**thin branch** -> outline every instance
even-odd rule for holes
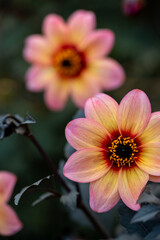
[[[58,172],[56,167],[55,166],[53,162],[43,149],[37,140],[34,136],[29,130],[26,135],[23,135],[29,138],[28,139],[32,142],[39,152],[54,175],[56,176],[60,183],[67,192],[70,192],[71,190],[63,179]],[[92,223],[94,226],[105,239],[109,239],[109,234],[103,226],[93,215],[89,210],[84,204],[82,201],[81,195],[78,183],[77,185],[77,190],[79,194],[78,196],[77,203],[77,207],[80,208]]]
[[[42,156],[45,161],[52,172],[57,178],[61,184],[67,192],[70,192],[70,190],[66,183],[65,182],[61,177],[58,172],[53,162],[46,153],[41,146],[37,140],[32,133],[30,133],[26,136],[30,139],[37,149]]]

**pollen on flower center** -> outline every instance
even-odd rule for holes
[[[78,51],[75,47],[71,46],[63,46],[54,54],[53,61],[54,67],[57,71],[60,76],[66,78],[73,78],[79,75],[81,72],[86,66],[86,64],[84,56],[82,52]]]
[[[112,141],[112,143],[110,147],[108,147],[108,148],[110,152],[110,160],[114,163],[119,167],[125,166],[126,165],[130,167],[132,163],[134,163],[137,157],[136,156],[136,155],[138,152],[137,144],[134,141],[134,139],[132,139],[129,137],[124,138],[121,136],[119,136],[116,140]]]

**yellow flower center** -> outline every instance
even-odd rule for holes
[[[130,167],[132,163],[134,163],[137,157],[136,156],[136,155],[138,151],[137,145],[134,140],[129,137],[124,138],[121,136],[119,136],[116,140],[112,141],[111,147],[108,147],[109,150],[111,154],[110,156],[110,160],[114,163],[119,167],[125,166],[126,165]]]
[[[85,67],[86,65],[83,53],[77,50],[75,47],[71,46],[63,46],[55,53],[54,58],[54,66],[60,76],[66,78],[73,78],[78,76]]]

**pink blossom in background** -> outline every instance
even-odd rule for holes
[[[124,203],[130,208],[137,211],[141,206],[137,203],[138,198],[148,181],[160,182],[160,112],[151,113],[151,107],[150,102],[146,94],[140,90],[136,89],[129,92],[122,100],[119,105],[114,99],[107,95],[102,93],[95,95],[95,97],[88,99],[85,105],[85,114],[86,118],[75,119],[68,124],[66,128],[66,137],[70,145],[77,150],[77,151],[70,156],[65,165],[63,171],[64,175],[71,180],[83,183],[90,183],[90,205],[93,210],[97,212],[104,212],[109,210],[115,206],[121,198]]]
[[[13,235],[14,234],[21,230],[23,226],[15,212],[8,204],[8,202],[10,198],[14,188],[16,181],[16,177],[14,174],[4,171],[0,171],[0,235],[7,236]]]
[[[123,0],[122,6],[123,12],[125,15],[134,15],[138,13],[145,5],[145,0]]]
[[[110,58],[105,56],[109,54],[114,44],[114,33],[108,29],[95,30],[96,24],[96,18],[94,13],[90,11],[78,10],[70,16],[66,23],[61,16],[54,14],[47,15],[44,20],[42,26],[42,31],[43,35],[36,34],[28,37],[25,42],[24,53],[24,58],[32,65],[26,74],[26,85],[28,90],[35,92],[44,91],[44,99],[47,106],[50,110],[59,110],[63,109],[70,95],[77,107],[83,107],[86,100],[102,90],[112,90],[118,88],[123,84],[125,76],[124,71],[120,64],[116,61]]]

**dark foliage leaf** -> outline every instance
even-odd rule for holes
[[[15,205],[18,205],[20,200],[21,200],[22,196],[23,198],[25,194],[29,194],[28,193],[36,190],[40,191],[52,193],[53,196],[55,193],[55,191],[54,176],[52,175],[39,180],[39,181],[36,182],[31,185],[25,187],[15,196],[14,201]]]
[[[74,190],[72,191],[71,192],[61,196],[60,200],[63,204],[67,206],[73,210],[76,209],[77,204],[77,200],[78,192]]]
[[[81,118],[85,118],[84,110],[83,109],[79,109],[73,117],[73,119]]]
[[[120,237],[113,239],[116,240],[142,240],[142,238],[136,234],[131,234],[133,235],[127,234],[123,234],[119,236]]]
[[[45,193],[41,195],[40,196],[39,198],[32,203],[32,206],[34,206],[43,201],[47,199],[55,196],[55,194],[53,193],[48,192],[46,193]]]
[[[145,237],[147,235],[148,231],[146,231],[146,227],[140,223],[131,223],[132,218],[133,218],[136,213],[136,212],[130,209],[121,201],[118,204],[119,218],[120,222],[122,225],[123,226],[127,229],[128,233],[131,234],[136,233],[143,237]]]
[[[69,158],[75,151],[75,149],[68,143],[66,143],[64,150],[64,151],[66,158]],[[73,119],[82,118],[84,118],[85,117],[84,110],[80,109],[80,111],[79,109],[73,117]]]
[[[20,116],[19,115],[15,115],[5,114],[7,115],[0,116],[0,139],[2,139],[9,136],[14,133],[20,134],[22,135],[27,133],[28,131],[28,125],[30,124],[34,124],[35,122],[35,121],[31,116],[27,114],[26,117],[26,119],[24,119]]]
[[[149,220],[154,219],[155,216],[159,213],[160,213],[160,206],[155,205],[151,204],[147,204],[149,205],[142,206],[142,207],[134,216],[131,221],[131,223],[144,222],[148,221]]]
[[[156,204],[160,205],[160,199],[153,194],[152,191],[151,185],[147,185],[147,186],[140,196],[137,202],[138,203],[142,204],[149,203]]]
[[[151,232],[146,236],[144,240],[160,240],[160,223],[159,225],[155,226]]]
[[[65,157],[68,158],[76,151],[69,143],[68,143],[67,142],[64,149]]]

